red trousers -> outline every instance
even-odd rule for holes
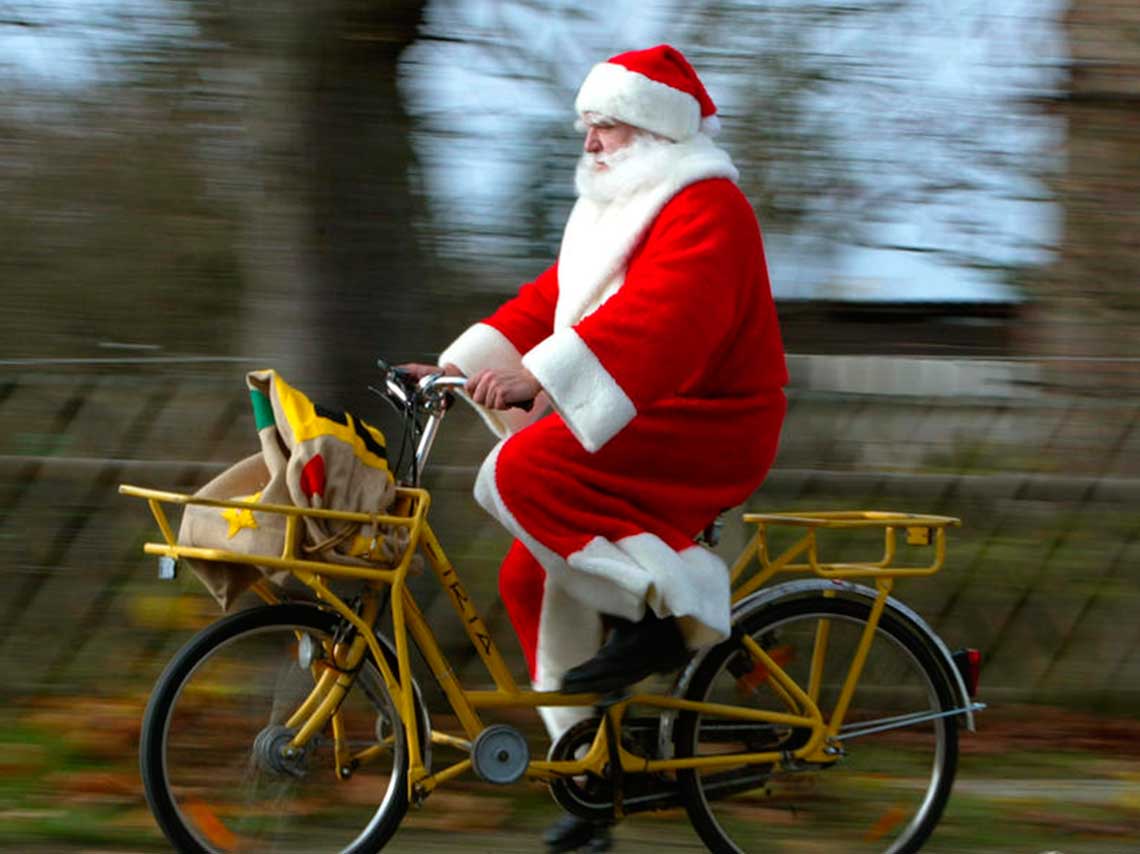
[[[520,541],[515,540],[501,566],[499,573],[499,587],[500,595],[521,645],[532,681],[536,678],[536,655],[539,625],[546,575],[545,570]]]

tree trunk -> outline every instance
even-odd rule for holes
[[[229,53],[243,91],[247,155],[244,159],[244,339],[242,351],[260,357],[313,397],[331,405],[366,410],[376,407],[365,387],[376,379],[375,357],[404,358],[415,355],[429,269],[417,233],[421,209],[414,190],[410,123],[397,89],[397,65],[401,52],[415,38],[424,2],[367,3],[339,0],[321,4],[284,0],[272,8],[241,12],[246,19],[226,24],[237,28],[240,43]]]
[[[1066,221],[1059,262],[1045,277],[1039,292],[1043,296],[1030,318],[1025,349],[1054,358],[1044,366],[1051,384],[1060,391],[1125,400],[1140,388],[1140,374],[1134,360],[1140,356],[1140,291],[1136,288],[1140,249],[1134,237],[1140,228],[1140,59],[1140,6],[1108,0],[1073,0],[1065,17],[1072,62],[1068,91],[1056,107],[1067,122],[1066,170],[1057,189]]]

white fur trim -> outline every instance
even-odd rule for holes
[[[607,603],[606,612],[630,619],[640,619],[644,612],[644,600],[634,593],[616,586],[609,580],[572,571],[562,557],[537,541],[517,520],[506,506],[498,490],[496,479],[497,460],[504,443],[499,442],[482,464],[475,483],[474,496],[479,504],[496,519],[514,536],[522,542],[547,572],[547,583],[560,585],[579,602],[603,601]],[[569,666],[580,662],[571,662]]]
[[[632,420],[637,414],[634,404],[573,328],[559,331],[538,344],[523,357],[522,363],[540,383],[556,411],[560,414],[570,430],[587,451],[593,453],[598,450]]]
[[[468,375],[485,368],[506,369],[518,369],[521,365],[521,355],[508,338],[489,324],[477,323],[467,329],[441,353],[437,361],[439,365],[454,364]]]
[[[534,688],[541,691],[555,691],[560,688],[562,679],[568,669],[593,657],[601,646],[604,632],[600,613],[579,602],[567,593],[560,585],[548,582],[545,586],[539,621]],[[551,738],[555,740],[576,723],[593,715],[592,709],[580,707],[540,707],[539,711]]]
[[[696,544],[677,553],[655,534],[641,533],[613,542],[597,536],[565,559],[542,544],[520,524],[503,501],[494,478],[502,442],[493,449],[480,468],[474,489],[476,501],[526,546],[547,572],[547,586],[554,585],[566,593],[577,606],[632,620],[640,620],[647,604],[659,616],[673,616],[681,619],[689,647],[703,646],[726,638],[730,631],[730,579],[726,564],[712,552]],[[548,642],[546,654],[556,665],[570,667],[585,660],[575,641],[564,655],[557,651],[565,647]],[[587,647],[600,642],[600,635],[592,637]],[[598,647],[593,645],[586,658]]]
[[[536,690],[557,690],[566,671],[592,657],[602,644],[602,626],[600,613],[585,602],[607,601],[606,611],[637,620],[644,613],[643,602],[604,579],[574,573],[560,556],[540,543],[520,525],[503,501],[498,489],[495,475],[498,458],[504,443],[500,441],[483,462],[476,480],[474,492],[477,502],[513,535],[520,540],[547,572],[539,623],[535,685]],[[539,711],[552,739],[556,739],[573,724],[592,715],[592,709],[576,707],[540,707]]]
[[[588,74],[576,96],[575,107],[578,113],[596,112],[674,140],[685,140],[698,133],[701,121],[700,106],[696,98],[685,92],[662,83],[615,63],[604,62],[594,66]]]
[[[565,229],[558,262],[559,293],[555,311],[554,330],[570,327],[596,309],[621,286],[629,257],[663,208],[677,193],[692,183],[711,178],[726,178],[735,181],[739,176],[728,154],[705,136],[699,135],[688,141],[670,146],[671,159],[659,182],[641,191],[603,205],[586,198],[579,198],[572,211]]]
[[[602,644],[601,613],[639,620],[648,604],[659,616],[676,616],[690,649],[718,642],[730,633],[730,585],[728,568],[714,553],[696,545],[677,553],[654,534],[642,533],[613,542],[597,536],[566,559],[541,544],[516,519],[503,500],[496,483],[497,460],[505,442],[499,442],[482,464],[474,488],[476,501],[526,546],[547,572],[539,623],[535,686],[536,690],[556,690],[566,670],[589,659]],[[553,739],[575,723],[590,715],[590,710],[573,707],[548,707],[539,710]]]
[[[730,629],[730,581],[727,566],[713,553],[696,544],[678,553],[656,535],[645,533],[621,539],[615,543],[596,536],[585,548],[567,557],[568,566],[582,572],[611,578],[619,587],[639,593],[658,616],[673,616],[679,619],[688,645],[693,648],[714,643],[728,636]],[[587,602],[593,606],[605,611],[605,602]]]
[[[522,366],[520,354],[508,338],[492,326],[481,322],[470,327],[440,354],[437,363],[441,366],[451,363],[456,365],[467,377],[483,369],[519,370]],[[541,417],[549,404],[544,395],[540,395],[529,413],[517,408],[502,411],[493,410],[473,404],[491,431],[500,438],[504,438],[522,429]]]

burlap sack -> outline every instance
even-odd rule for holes
[[[216,508],[188,505],[184,511],[178,537],[179,544],[222,549],[250,554],[281,555],[285,540],[285,516],[234,508]],[[257,453],[228,468],[194,494],[214,499],[232,499],[289,504],[284,466],[279,466],[277,476],[271,475],[262,454]],[[264,568],[244,564],[186,559],[186,563],[224,609],[228,610],[236,598],[263,574],[280,584],[289,573],[273,573]]]
[[[389,508],[395,497],[395,482],[388,467],[383,433],[348,413],[327,410],[315,405],[271,370],[249,372],[247,379],[262,452],[226,470],[197,493],[202,496],[380,514]],[[285,516],[235,508],[217,508],[187,505],[178,537],[181,544],[280,557],[284,548]],[[305,517],[296,554],[334,563],[390,565],[402,555],[408,539],[408,530]],[[289,573],[271,571],[265,568],[211,561],[187,561],[225,610],[262,573],[279,584]]]

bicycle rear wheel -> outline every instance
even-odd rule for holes
[[[955,690],[925,642],[905,621],[884,613],[840,733],[841,755],[835,762],[792,770],[767,766],[679,772],[678,780],[693,827],[713,852],[831,851],[900,854],[919,850],[937,824],[950,793],[957,764],[957,718],[931,716],[954,709]],[[813,651],[822,663],[817,700],[826,722],[832,711],[871,610],[864,602],[818,596],[777,602],[743,618],[737,628],[752,638],[806,691],[809,685]],[[788,712],[792,707],[737,640],[730,639],[711,651],[692,678],[686,698]],[[678,717],[675,741],[676,754],[681,757],[751,751],[794,750],[810,738],[808,730],[736,721],[686,712]],[[927,718],[905,726],[901,716]]]
[[[404,728],[375,663],[367,657],[340,709],[352,753],[379,744],[378,758],[356,770],[348,781],[338,779],[330,727],[313,737],[303,756],[285,761],[274,748],[292,738],[284,723],[311,691],[322,664],[303,668],[299,663],[300,639],[307,635],[319,643],[332,638],[340,619],[313,606],[287,604],[254,609],[229,616],[200,632],[175,658],[158,681],[145,715],[140,742],[140,762],[147,799],[162,830],[178,851],[200,854],[316,854],[322,852],[361,854],[378,850],[392,836],[407,808],[407,754]]]

